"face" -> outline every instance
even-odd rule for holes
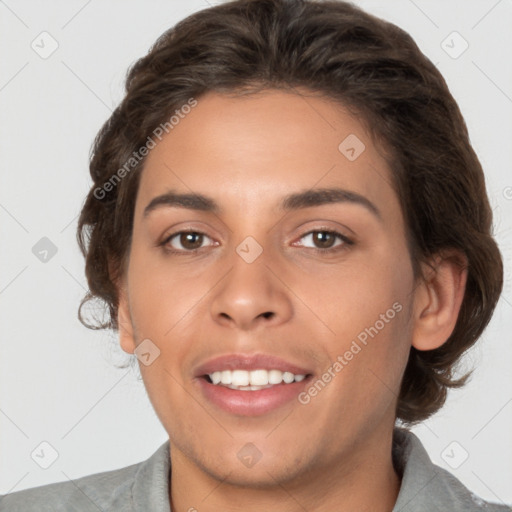
[[[170,438],[172,463],[197,467],[211,476],[243,485],[267,485],[306,478],[310,471],[326,471],[341,461],[371,460],[382,438],[392,431],[398,391],[410,348],[410,316],[414,279],[399,202],[391,184],[390,170],[360,122],[331,100],[271,90],[238,98],[211,93],[197,99],[197,105],[166,134],[147,157],[136,201],[132,243],[120,302],[121,344],[126,352],[144,353],[139,367],[151,401]],[[180,198],[181,194],[206,196]]]

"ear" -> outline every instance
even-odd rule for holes
[[[118,297],[118,303],[117,320],[120,344],[123,351],[133,354],[136,347],[134,333],[129,305],[126,277],[124,275],[114,280],[117,289]],[[115,275],[112,262],[109,262],[109,271],[111,276]]]
[[[125,352],[133,354],[136,347],[133,331],[133,327],[129,307],[128,295],[125,286],[118,287],[119,293],[119,298],[118,313],[117,317],[120,346]]]
[[[435,256],[428,263],[423,266],[423,275],[415,291],[413,314],[414,322],[412,345],[418,350],[433,350],[444,344],[453,332],[464,296],[467,278],[467,258],[459,250],[449,250]]]

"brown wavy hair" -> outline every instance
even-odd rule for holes
[[[377,144],[384,149],[406,223],[411,260],[417,279],[419,264],[451,247],[461,251],[467,259],[468,277],[464,298],[454,331],[440,348],[421,352],[412,347],[402,381],[396,411],[397,418],[410,425],[428,418],[444,405],[448,389],[463,386],[471,372],[456,380],[454,371],[461,355],[473,345],[489,322],[501,292],[503,276],[502,258],[492,235],[492,215],[481,165],[469,141],[466,123],[441,74],[405,31],[342,1],[288,0],[235,0],[194,13],[164,33],[145,56],[134,63],[126,76],[126,95],[96,136],[91,152],[90,168],[93,184],[82,208],[76,236],[85,258],[89,291],[80,304],[79,319],[89,328],[117,330],[117,279],[124,274],[130,247],[135,201],[144,157],[127,170],[126,164],[147,141],[155,129],[190,100],[209,92],[240,94],[266,89],[288,89],[303,88],[333,100],[359,114]],[[106,320],[88,324],[83,317],[82,307],[93,299],[100,299],[108,308]],[[123,176],[112,185],[114,175],[125,165]]]

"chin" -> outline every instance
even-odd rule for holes
[[[282,485],[294,480],[299,476],[300,470],[298,467],[294,467],[292,471],[289,467],[285,467],[281,461],[276,463],[259,461],[255,466],[250,468],[242,467],[238,461],[221,469],[217,466],[213,468],[202,466],[203,470],[216,480],[221,481],[224,485],[228,485],[245,489],[266,490],[275,489],[277,484]]]

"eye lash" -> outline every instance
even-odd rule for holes
[[[327,233],[335,236],[342,240],[343,244],[325,249],[311,247],[305,248],[318,254],[327,254],[340,251],[347,248],[345,246],[350,246],[354,245],[354,241],[345,235],[337,231],[330,229],[319,228],[319,229],[310,230],[300,236],[299,240],[310,234],[321,232]],[[162,248],[166,253],[178,255],[193,255],[207,248],[205,247],[189,250],[177,250],[167,247],[169,241],[178,235],[186,233],[191,233],[201,235],[210,238],[206,233],[191,229],[185,229],[173,233],[164,238],[164,239],[156,245]]]
[[[173,238],[177,235],[186,233],[190,233],[199,234],[207,236],[206,234],[195,230],[180,230],[180,231],[172,233],[165,238],[157,245],[162,246],[166,244]]]
[[[300,236],[299,240],[310,234],[315,233],[322,232],[327,233],[339,238],[343,241],[343,244],[329,248],[325,249],[317,248],[306,248],[312,251],[319,254],[327,254],[345,250],[347,245],[350,246],[354,245],[354,241],[345,235],[334,230],[325,228],[318,228],[309,231],[305,233]]]
[[[178,250],[171,248],[167,247],[167,245],[170,241],[170,240],[179,235],[186,233],[191,233],[195,234],[202,235],[209,238],[207,234],[197,230],[191,229],[184,229],[173,233],[164,238],[162,241],[157,244],[157,246],[162,248],[166,254],[167,253],[177,255],[189,255],[197,253],[206,248],[200,248],[189,250]]]

